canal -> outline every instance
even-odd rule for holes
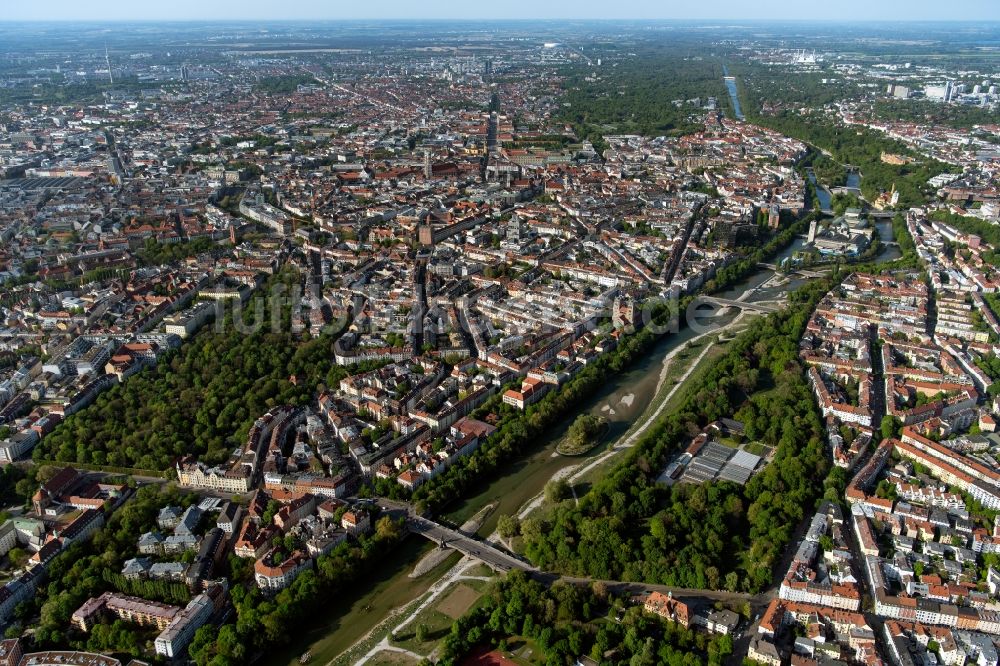
[[[738,95],[737,83],[735,77],[730,76],[727,66],[723,64],[724,81],[733,105],[734,113],[735,118],[741,121],[745,119],[744,115],[742,111]]]

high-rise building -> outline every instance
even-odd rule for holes
[[[898,99],[907,99],[910,94],[910,88],[906,86],[896,85],[889,85],[889,94]]]
[[[946,102],[950,102],[955,94],[954,85],[954,81],[948,81],[941,85],[929,86],[925,87],[925,96],[930,100],[934,100]]]

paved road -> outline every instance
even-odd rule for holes
[[[540,572],[533,577],[547,583],[563,582],[578,585],[590,585],[596,582],[604,584],[611,593],[635,595],[645,595],[655,591],[664,594],[671,594],[676,598],[697,599],[715,602],[734,603],[750,602],[752,608],[765,608],[769,602],[766,594],[754,595],[743,593],[704,589],[698,589],[638,582],[633,582],[595,579],[586,577],[564,576]]]
[[[471,537],[463,533],[422,517],[410,514],[407,518],[407,526],[412,533],[420,535],[444,547],[450,548],[479,560],[496,571],[506,572],[516,569],[528,572],[534,572],[538,570],[528,563],[508,553],[493,545]]]
[[[412,329],[412,336],[411,343],[414,350],[422,350],[424,343],[423,335],[424,331],[423,325],[425,316],[428,311],[427,298],[426,267],[427,259],[418,258],[413,273],[412,295],[413,299],[410,318]]]
[[[880,428],[882,418],[886,415],[886,387],[881,347],[877,344],[878,340],[877,326],[870,326],[868,331],[871,367],[870,407],[872,412],[872,425],[875,429]],[[860,463],[855,469],[861,469]]]
[[[791,274],[798,274],[805,277],[818,278],[826,277],[829,275],[830,269],[816,270],[811,270],[799,268],[794,268],[788,272]],[[777,272],[778,268],[775,263],[758,263],[758,267],[769,269]]]
[[[685,254],[694,228],[697,222],[698,214],[702,208],[699,206],[694,212],[688,221],[685,229],[683,237],[670,258],[669,263],[665,266],[663,276],[664,283],[668,285],[673,281],[681,262],[681,260]]]
[[[707,303],[723,307],[732,307],[764,313],[770,313],[778,311],[781,307],[760,302],[750,302],[707,296],[702,296],[695,300],[701,303]]]

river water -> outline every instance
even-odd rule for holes
[[[626,371],[609,379],[598,393],[582,403],[557,426],[550,429],[536,444],[510,465],[506,474],[485,481],[481,491],[453,505],[443,519],[459,525],[491,502],[498,504],[478,531],[482,537],[493,533],[500,515],[516,513],[543,490],[545,485],[559,469],[578,464],[587,457],[597,456],[624,434],[642,416],[655,396],[665,355],[698,335],[693,328],[684,327],[677,334],[664,334],[645,358],[638,360]],[[411,537],[401,546],[399,555],[388,558],[380,567],[381,573],[370,582],[348,590],[329,606],[329,612],[301,629],[290,647],[277,651],[261,660],[265,666],[297,666],[299,655],[308,650],[319,656],[339,653],[380,623],[392,609],[407,604],[424,593],[444,572],[440,568],[416,580],[408,576],[413,567],[430,547]],[[555,448],[574,419],[583,412],[601,416],[609,421],[609,433],[603,444],[583,457],[558,456]],[[764,269],[723,294],[727,298],[735,298],[748,289],[757,288],[775,274]],[[758,289],[747,301],[772,300],[783,289],[796,288],[803,280],[783,281],[783,287]],[[720,325],[731,322],[737,314],[731,310],[726,315],[709,320]],[[801,247],[802,239],[797,239],[779,259]]]
[[[597,456],[618,439],[644,414],[655,396],[665,355],[698,335],[695,330],[685,327],[675,334],[664,335],[645,358],[636,362],[626,371],[610,379],[596,395],[585,401],[558,426],[552,428],[529,450],[508,466],[507,474],[485,481],[481,491],[452,506],[443,518],[459,525],[492,502],[498,505],[479,529],[479,535],[486,536],[494,532],[499,515],[516,513],[543,490],[545,485],[558,470],[578,464],[585,458]],[[447,564],[415,580],[408,577],[412,568],[431,547],[413,536],[402,545],[397,553],[383,561],[374,578],[346,591],[330,604],[329,610],[299,631],[291,646],[261,659],[263,666],[298,666],[298,655],[308,650],[318,655],[338,654],[380,623],[393,609],[406,605],[423,594],[451,566]],[[574,419],[585,412],[608,419],[610,429],[604,443],[585,457],[567,457],[556,454],[555,448]],[[719,296],[734,300],[748,290],[755,290],[746,300],[750,302],[774,300],[806,283],[804,278],[790,276],[763,287],[776,274],[763,269]],[[776,257],[777,264],[803,247],[805,240],[800,237]],[[878,261],[894,260],[899,254],[898,248],[891,246],[879,256]],[[719,324],[729,323],[737,314],[730,309],[729,314],[710,320]],[[891,223],[887,231],[882,240],[891,239]]]
[[[830,210],[831,206],[831,195],[828,189],[823,185],[819,184],[812,168],[807,169],[807,175],[810,181],[814,186],[817,200],[819,201],[821,210]]]
[[[816,196],[819,201],[822,210],[830,210],[831,204],[831,196],[830,192],[825,185],[819,184],[812,168],[807,168],[807,175],[811,183],[815,186]],[[860,186],[862,177],[860,173],[856,171],[851,171],[847,173],[845,187],[860,191]],[[887,238],[883,235],[883,239]]]

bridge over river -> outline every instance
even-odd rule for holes
[[[817,270],[812,270],[800,268],[793,268],[788,271],[789,274],[797,274],[803,276],[803,277],[816,278],[826,277],[829,273],[829,269]],[[777,265],[770,263],[759,263],[757,267],[778,271],[779,269]]]
[[[781,309],[781,306],[765,302],[748,302],[709,296],[702,296],[697,299],[697,303],[704,303],[714,305],[721,308],[733,307],[755,312],[764,313],[771,313],[776,312]]]
[[[379,504],[393,512],[405,512],[407,529],[413,534],[419,535],[445,548],[449,548],[478,560],[498,572],[519,570],[546,584],[561,582],[577,585],[589,585],[599,580],[594,578],[568,576],[542,571],[528,562],[487,541],[416,514],[412,506],[406,503],[380,499]],[[600,580],[610,591],[638,595],[647,594],[654,591],[672,594],[676,597],[728,602],[737,601],[748,601],[755,607],[765,607],[773,594],[752,595],[744,593],[715,590],[677,587],[639,582]]]
[[[436,522],[416,515],[409,515],[407,519],[407,526],[411,533],[420,535],[442,547],[447,547],[479,560],[495,571],[504,572],[516,569],[531,573],[539,571],[527,562],[486,541],[478,539],[452,528],[447,527]]]

